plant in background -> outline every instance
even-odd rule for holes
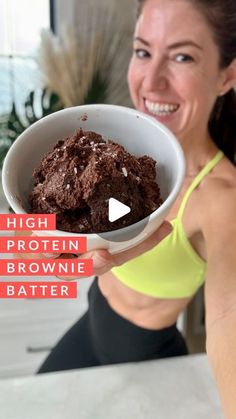
[[[105,1],[101,0],[97,2],[93,0],[80,1],[74,2],[73,16],[74,20],[71,26],[62,28],[60,36],[56,36],[50,31],[43,31],[41,45],[38,57],[39,66],[45,85],[58,95],[65,107],[73,106],[91,103],[105,103],[125,105],[130,105],[129,95],[126,78],[128,64],[131,51],[131,41],[132,37],[131,26],[125,22],[123,13],[118,3],[114,0]]]
[[[42,77],[42,84],[47,87],[41,89],[39,102],[40,116],[35,112],[37,92],[31,90],[24,104],[24,115],[18,115],[14,102],[10,114],[0,116],[0,167],[2,165],[5,155],[17,137],[29,126],[40,118],[65,107],[94,103],[104,103],[117,104],[129,106],[130,102],[126,78],[127,69],[131,50],[131,25],[127,25],[116,1],[104,2],[100,0],[98,4],[93,0],[75,2],[73,27],[64,27],[58,37],[52,31],[43,30],[37,61]]]
[[[40,119],[40,118],[58,110],[62,109],[62,104],[58,96],[45,88],[40,90],[39,94],[39,98],[37,98],[37,105],[36,102],[36,91],[31,91],[28,96],[24,104],[24,114],[20,116],[18,112],[17,112],[15,103],[12,104],[12,108],[9,114],[3,115],[0,116],[0,167],[1,169],[5,157],[9,149],[19,135],[28,127],[33,123]],[[35,108],[40,108],[41,115],[38,117]]]

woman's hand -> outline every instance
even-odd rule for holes
[[[160,227],[149,237],[144,241],[138,245],[130,249],[120,253],[112,255],[106,250],[102,249],[94,250],[79,255],[65,254],[32,254],[17,255],[17,257],[28,258],[42,259],[43,258],[68,258],[78,257],[82,259],[92,259],[93,261],[94,275],[97,276],[101,275],[107,272],[113,268],[113,267],[121,265],[130,260],[150,250],[155,246],[165,237],[172,231],[172,227],[170,223],[165,220]],[[71,277],[67,276],[65,277],[57,277],[64,280],[74,280],[78,277]],[[34,232],[31,236],[35,236]]]
[[[111,255],[108,251],[104,250],[98,250],[89,252],[83,255],[83,257],[88,257],[93,259],[93,263],[95,275],[101,275],[113,268],[113,267],[121,265],[130,260],[135,258],[151,249],[155,246],[166,236],[172,231],[172,227],[170,223],[165,221],[153,234],[144,241],[138,245],[130,249],[114,255]]]

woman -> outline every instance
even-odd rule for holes
[[[183,188],[168,217],[173,229],[166,223],[144,243],[124,253],[112,256],[103,250],[86,255],[94,258],[95,274],[100,277],[93,283],[89,293],[89,311],[65,334],[38,372],[43,372],[105,364],[152,359],[187,354],[185,341],[176,328],[176,322],[179,315],[186,307],[205,280],[207,352],[214,371],[228,419],[236,417],[235,395],[236,391],[236,222],[236,171],[233,164],[236,140],[236,101],[233,89],[236,79],[236,2],[228,0],[145,0],[141,2],[134,38],[134,49],[128,72],[128,79],[131,96],[135,107],[166,125],[177,137],[185,153],[187,168]]]

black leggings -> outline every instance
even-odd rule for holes
[[[133,362],[163,358],[182,355],[186,355],[188,353],[186,344],[181,334],[178,330],[175,325],[159,330],[148,330],[133,324],[112,310],[98,288],[97,279],[95,279],[89,291],[89,306],[88,310],[68,331],[61,339],[54,348],[37,373],[43,373],[55,371],[127,362]]]

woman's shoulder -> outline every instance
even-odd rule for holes
[[[207,197],[211,197],[213,195],[217,195],[221,193],[224,194],[229,195],[229,199],[232,193],[233,194],[236,189],[236,168],[230,160],[225,156],[218,164],[207,178],[208,178],[204,189],[203,187],[203,192]]]
[[[219,229],[221,226],[225,228],[227,223],[235,222],[236,206],[236,168],[225,156],[218,164],[206,181],[202,189],[202,198],[200,203],[202,212],[204,209],[204,216],[203,218],[207,227],[211,227],[213,224],[218,226]]]

